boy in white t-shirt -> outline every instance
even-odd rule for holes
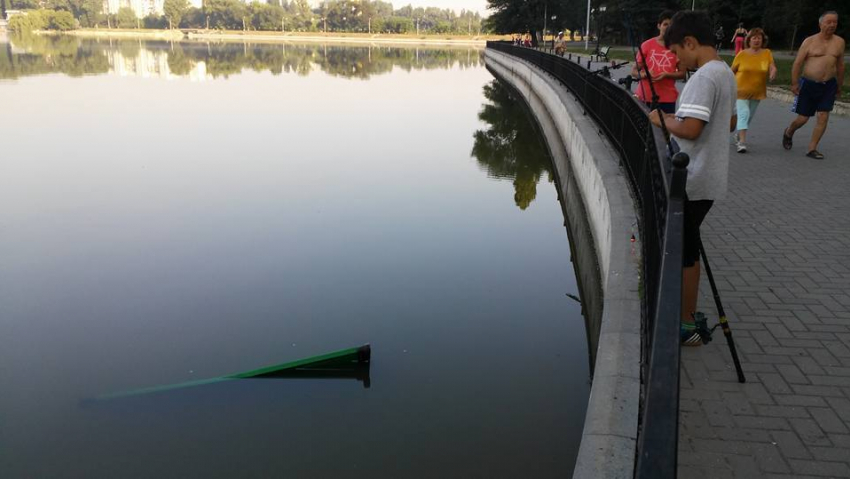
[[[736,79],[730,68],[716,53],[709,15],[700,11],[681,11],[674,16],[664,35],[665,45],[678,57],[680,70],[697,70],[687,83],[678,100],[676,114],[666,114],[654,111],[649,114],[651,122],[660,128],[661,114],[668,131],[677,141],[682,151],[690,156],[687,182],[684,221],[684,243],[681,341],[683,345],[700,345],[701,340],[694,327],[700,273],[699,254],[699,228],[714,201],[724,197],[727,189],[729,154],[729,133],[735,130],[737,121],[735,105],[737,96]]]

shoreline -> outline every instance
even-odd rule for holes
[[[291,43],[295,42],[316,43],[322,42],[331,43],[406,45],[449,45],[484,47],[488,40],[500,38],[491,36],[462,37],[418,36],[373,34],[324,34],[312,32],[301,32],[283,33],[267,32],[211,31],[193,30],[185,32],[180,30],[127,30],[81,29],[63,32],[43,31],[37,33],[48,35],[68,35],[86,38],[143,39],[182,41],[186,40],[255,42],[260,43]]]

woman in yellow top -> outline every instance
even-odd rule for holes
[[[768,77],[772,82],[775,78],[777,71],[771,51],[766,48],[769,39],[761,28],[752,28],[744,39],[746,48],[737,54],[732,65],[732,71],[736,74],[737,86],[737,131],[736,144],[738,154],[747,152],[746,141],[747,130],[761,99],[766,99],[766,90]]]

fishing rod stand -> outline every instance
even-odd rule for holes
[[[623,86],[626,90],[631,91],[632,89],[632,85],[636,82],[640,80],[630,75],[617,79],[618,84],[623,85]]]

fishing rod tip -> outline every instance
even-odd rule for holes
[[[358,362],[363,363],[370,362],[371,356],[371,348],[370,344],[366,344],[358,348],[357,352],[357,356]]]

